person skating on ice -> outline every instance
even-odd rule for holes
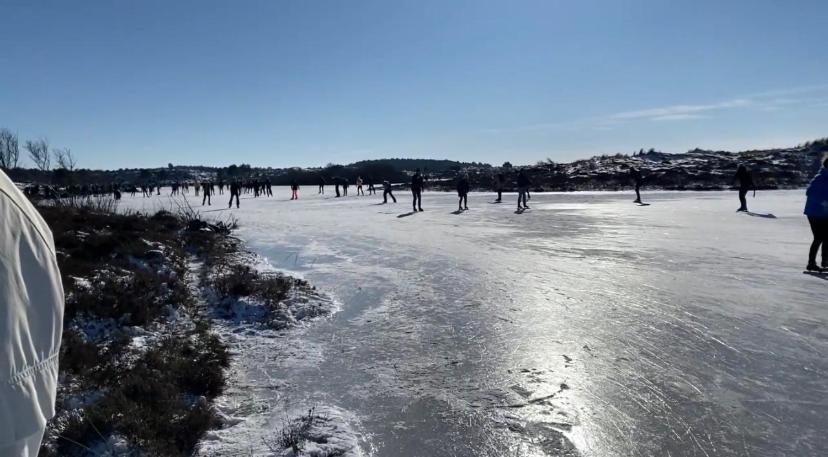
[[[411,188],[413,199],[413,212],[423,211],[422,206],[422,192],[424,185],[424,179],[421,174],[419,167],[415,173],[412,177],[411,184]]]
[[[387,204],[387,197],[388,199],[389,195],[395,204],[397,202],[395,197],[392,192],[392,187],[389,181],[385,180],[384,182],[383,180],[383,204]]]
[[[517,178],[518,196],[518,202],[517,207],[518,211],[529,208],[527,202],[527,196],[531,182],[523,169],[521,169],[518,174]]]
[[[202,206],[204,206],[205,202],[209,207],[211,204],[211,200],[212,188],[211,184],[207,182],[203,182],[202,184],[203,194],[202,202]]]
[[[296,200],[300,197],[298,197],[299,186],[298,181],[294,179],[292,182],[291,187],[291,200]]]
[[[828,226],[828,156],[823,160],[823,167],[810,183],[806,192],[806,203],[804,211],[809,223],[813,236],[813,240],[810,247],[808,262],[806,269],[808,271],[824,272],[828,271]],[[821,269],[816,263],[816,257],[821,246],[822,252],[822,258]]]
[[[643,180],[641,172],[635,167],[630,167],[630,175],[634,182],[636,197],[633,203],[642,203],[640,194],[640,190]]]
[[[498,173],[494,178],[494,189],[497,193],[497,199],[494,201],[497,203],[502,203],[502,193],[505,186],[505,177],[503,173]]]
[[[750,172],[744,164],[738,166],[734,181],[738,181],[739,185],[739,194],[740,206],[737,212],[748,212],[746,197],[749,190],[753,189],[755,194],[755,186]]]
[[[458,207],[458,211],[468,210],[468,193],[470,188],[469,177],[467,173],[465,173],[459,178],[457,185],[457,190],[459,198]]]
[[[230,183],[229,187],[230,195],[230,200],[227,208],[232,208],[233,201],[234,197],[236,202],[236,207],[239,208],[239,199],[241,191],[241,185],[239,181],[234,180]]]

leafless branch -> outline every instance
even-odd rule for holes
[[[73,154],[69,148],[56,148],[52,151],[59,168],[64,169],[69,171],[73,171],[76,166],[76,160]]]
[[[18,136],[14,133],[7,129],[3,128],[0,131],[0,168],[10,169],[18,167],[19,157],[19,147]]]
[[[27,140],[25,146],[29,154],[29,156],[34,163],[36,167],[42,171],[48,171],[51,167],[51,162],[48,141],[44,138],[36,140]]]

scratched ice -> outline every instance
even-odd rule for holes
[[[276,387],[246,390],[257,402],[282,404],[284,410],[300,410],[316,404],[335,409],[360,436],[363,456],[504,456],[580,455],[587,456],[828,456],[828,326],[828,280],[803,274],[810,234],[802,213],[803,191],[762,192],[748,203],[755,214],[737,214],[735,193],[646,193],[651,206],[634,206],[631,195],[610,193],[533,194],[528,212],[515,215],[513,194],[502,204],[492,204],[492,194],[471,194],[468,211],[457,215],[453,194],[425,193],[423,213],[406,215],[411,201],[400,191],[397,204],[377,205],[378,197],[323,198],[313,193],[291,203],[287,190],[279,188],[276,199],[242,199],[239,236],[277,268],[297,272],[341,303],[338,314],[276,339],[269,347],[255,345],[238,355],[261,361],[246,364],[251,381]],[[141,209],[169,203],[166,198],[125,198],[124,206]],[[217,442],[268,455],[259,442],[229,443],[219,435]],[[249,427],[271,427],[278,413],[257,421],[247,421]]]

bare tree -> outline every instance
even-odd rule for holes
[[[74,171],[76,164],[76,160],[74,156],[69,148],[57,148],[53,150],[53,154],[59,168],[64,169],[70,171]]]
[[[18,136],[9,130],[4,128],[0,129],[0,168],[9,169],[15,168],[18,166],[19,158],[19,149]]]
[[[47,171],[50,169],[51,165],[50,155],[48,141],[44,138],[32,141],[28,139],[25,146],[29,154],[29,156],[34,163],[36,167],[42,171]]]

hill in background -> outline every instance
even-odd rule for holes
[[[145,183],[168,184],[177,181],[228,181],[236,179],[268,179],[275,185],[288,185],[295,180],[302,185],[317,185],[323,177],[329,185],[338,177],[353,183],[359,175],[367,182],[378,184],[385,180],[395,183],[407,183],[414,170],[421,169],[426,176],[432,189],[453,189],[455,179],[462,173],[468,173],[473,187],[485,190],[491,188],[493,176],[500,172],[506,175],[507,183],[513,183],[518,169],[525,169],[537,191],[619,190],[630,186],[629,169],[634,166],[642,171],[647,187],[674,190],[716,190],[730,187],[738,164],[744,164],[750,168],[758,187],[768,189],[804,187],[819,168],[822,157],[828,153],[828,137],[794,147],[734,152],[696,149],[683,153],[674,154],[651,150],[628,154],[604,155],[568,163],[556,163],[550,160],[527,166],[512,166],[508,161],[499,167],[484,163],[445,160],[398,158],[361,161],[346,165],[330,164],[324,167],[310,168],[261,168],[243,164],[226,167],[178,166],[170,164],[166,167],[150,169],[89,170],[42,170],[15,168],[7,171],[14,181],[55,185],[111,184],[138,185]]]

